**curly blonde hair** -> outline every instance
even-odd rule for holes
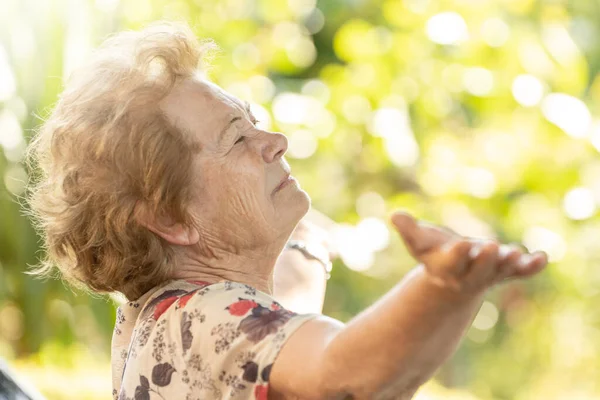
[[[157,22],[140,31],[125,31],[109,37],[94,54],[90,61],[72,74],[50,115],[39,128],[27,150],[27,163],[34,172],[27,191],[28,212],[42,238],[45,255],[32,274],[47,276],[57,269],[64,278],[77,286],[86,287],[98,292],[121,292],[131,301],[169,278],[176,265],[173,248],[164,240],[138,223],[135,214],[139,202],[156,217],[165,216],[188,226],[195,226],[194,220],[187,210],[192,197],[192,161],[200,146],[187,134],[169,122],[158,104],[179,80],[202,74],[201,63],[207,50],[215,47],[211,41],[199,42],[189,26],[178,22]]]

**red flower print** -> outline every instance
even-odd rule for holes
[[[242,316],[246,314],[250,310],[258,306],[256,302],[252,300],[239,298],[240,300],[226,307],[230,314],[236,316]]]
[[[169,306],[180,296],[189,293],[183,290],[177,289],[175,290],[167,290],[162,293],[149,302],[144,308],[142,315],[142,319],[146,318],[151,314],[155,314],[155,308],[163,301],[167,299],[173,298],[174,300],[168,304]],[[167,306],[158,316],[162,315],[162,313],[169,307]]]
[[[254,391],[255,397],[256,400],[267,400],[268,390],[268,384],[264,384],[266,385],[258,385],[256,386]]]
[[[153,315],[153,317],[156,321],[175,301],[179,300],[177,296],[172,296],[174,297],[170,297],[163,300],[159,303],[158,304],[154,310]]]
[[[181,308],[185,307],[187,303],[193,296],[196,292],[196,290],[191,292],[190,293],[179,298],[178,305],[179,308]]]
[[[293,313],[284,309],[277,310],[273,311],[259,304],[252,309],[252,313],[245,318],[240,322],[239,329],[247,335],[247,339],[254,343],[258,342],[268,335],[274,333],[290,319]]]

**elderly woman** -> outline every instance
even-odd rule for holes
[[[99,292],[120,292],[130,301],[119,307],[112,345],[114,398],[125,399],[334,399],[409,398],[453,352],[490,286],[508,278],[532,276],[547,264],[545,254],[523,254],[519,248],[465,238],[449,230],[418,221],[399,211],[390,217],[418,266],[384,297],[346,324],[313,312],[301,314],[287,309],[275,299],[290,298],[294,284],[274,285],[274,269],[277,264],[277,276],[312,276],[319,309],[328,261],[325,245],[318,251],[297,244],[281,254],[292,234],[307,238],[307,224],[298,224],[310,209],[310,199],[293,177],[284,158],[288,143],[284,135],[259,129],[247,105],[202,76],[200,63],[204,47],[184,24],[158,23],[138,32],[125,32],[109,38],[88,63],[73,74],[52,113],[31,144],[29,155],[42,172],[30,191],[30,204],[49,255],[37,272],[48,273],[56,264],[64,277]]]

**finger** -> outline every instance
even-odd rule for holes
[[[532,276],[538,273],[545,268],[548,262],[548,257],[546,253],[542,251],[537,251],[531,254],[524,254],[522,258],[518,264],[514,276],[522,278]]]
[[[469,288],[478,289],[492,284],[493,278],[497,275],[496,266],[498,262],[499,244],[494,241],[485,241],[478,244],[478,245],[470,255],[473,259],[463,279],[465,284]]]
[[[390,218],[393,224],[399,233],[401,238],[410,254],[417,259],[418,250],[417,246],[418,242],[417,233],[418,227],[415,219],[408,213],[399,211],[394,213]]]
[[[516,279],[526,278],[534,275],[543,270],[546,266],[548,261],[547,256],[544,252],[535,252],[532,254],[521,254],[518,260],[514,264],[512,268],[512,273],[506,273],[498,277],[498,283],[509,281]]]
[[[503,265],[507,263],[507,260],[512,259],[513,261],[518,259],[521,253],[522,253],[521,249],[517,246],[513,244],[500,244],[499,249],[498,255],[499,255],[498,259],[500,264],[498,265]]]
[[[497,270],[496,276],[494,282],[499,282],[511,276],[515,273],[518,263],[522,256],[522,251],[520,247],[511,243],[510,245],[500,245],[499,256],[500,254]]]

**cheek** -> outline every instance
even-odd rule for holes
[[[231,212],[243,218],[245,216],[260,213],[264,207],[265,201],[264,191],[257,181],[249,181],[250,177],[237,176],[231,180],[223,192],[223,196],[228,199],[227,206],[232,208]]]
[[[266,197],[265,179],[263,172],[256,167],[242,162],[241,161],[223,165],[212,173],[209,180],[210,186],[209,190],[213,195],[213,201],[217,203],[219,208],[227,214],[234,214],[240,216],[258,213],[262,207],[263,209],[268,201]]]
[[[273,234],[274,218],[274,210],[264,182],[265,176],[261,175],[262,171],[254,169],[251,173],[242,169],[243,173],[237,172],[244,166],[238,165],[223,166],[206,172],[203,184],[205,192],[200,196],[197,207],[200,209],[201,219],[215,231],[215,235],[234,242],[239,240],[256,241],[270,240]]]
[[[264,166],[256,161],[254,158],[249,156],[247,149],[237,149],[243,151],[238,151],[233,159],[223,165],[219,172],[223,178],[223,181],[227,189],[238,192],[244,192],[250,194],[254,194],[258,196],[264,195],[265,191],[265,173]]]

